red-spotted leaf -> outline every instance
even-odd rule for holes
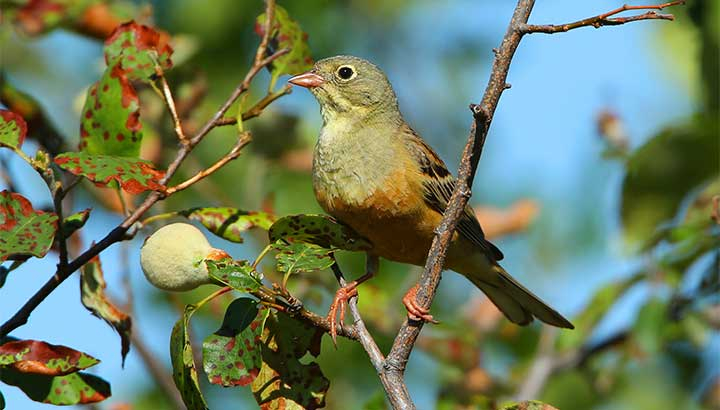
[[[189,321],[192,315],[199,306],[193,305],[187,305],[182,316],[174,326],[171,334],[170,347],[171,360],[173,368],[173,379],[181,395],[182,399],[188,410],[207,410],[208,407],[200,389],[197,371],[194,361],[193,354],[188,331]]]
[[[76,175],[83,176],[101,186],[109,185],[115,187],[119,186],[130,194],[138,194],[148,190],[163,191],[166,187],[159,182],[164,176],[164,171],[157,171],[151,162],[138,159],[105,155],[92,155],[85,152],[69,152],[58,155],[55,159],[55,163],[62,168]]]
[[[66,15],[66,9],[67,1],[57,0],[30,0],[17,10],[15,17],[15,22],[22,31],[29,35],[36,35],[50,30],[54,28],[63,21]]]
[[[262,339],[262,358],[263,362],[260,372],[251,385],[254,397],[262,409],[316,409],[324,407],[326,393],[329,387],[329,381],[323,374],[318,364],[304,359],[300,361],[308,352],[315,357],[319,354],[322,331],[296,320],[280,312],[271,312],[265,323]]]
[[[121,338],[121,353],[123,365],[126,356],[130,348],[131,318],[124,312],[115,306],[108,298],[105,292],[106,285],[99,257],[95,256],[91,261],[84,265],[81,270],[81,299],[84,306],[96,316],[104,320],[117,331]]]
[[[262,363],[262,347],[259,342],[264,328],[264,323],[270,311],[266,308],[258,308],[256,300],[247,298],[238,298],[229,305],[226,311],[223,323],[219,330],[207,337],[203,343],[203,364],[210,383],[216,384],[226,387],[239,385],[244,386],[249,384],[258,376]]]
[[[27,133],[27,126],[25,120],[19,115],[11,111],[0,109],[0,146],[7,146],[13,148],[21,148]]]
[[[288,275],[326,269],[332,266],[334,262],[332,256],[333,250],[312,244],[297,242],[290,242],[279,241],[272,245],[274,249],[278,251],[276,255],[277,265],[277,270]]]
[[[99,360],[79,351],[63,346],[49,344],[45,342],[33,340],[20,340],[8,342],[0,346],[0,373],[10,368],[18,372],[50,376],[58,376],[73,373],[97,364]]]
[[[130,79],[147,79],[155,74],[156,62],[163,71],[172,67],[171,57],[173,50],[168,43],[170,38],[167,33],[130,21],[119,26],[105,42],[105,58],[108,66],[120,65],[122,69]]]
[[[21,373],[11,369],[3,369],[0,373],[0,381],[20,388],[28,397],[34,401],[56,405],[88,404],[103,401],[111,396],[111,389],[109,383],[98,377],[82,372],[78,372],[62,376],[50,376]]]
[[[44,256],[50,250],[57,227],[57,216],[53,213],[35,210],[27,199],[18,194],[3,190],[0,194],[0,261],[16,256],[23,257],[30,255],[38,257]]]
[[[271,27],[270,46],[270,50],[289,49],[289,52],[273,61],[271,68],[272,75],[275,77],[285,74],[297,74],[308,70],[312,67],[313,61],[307,41],[308,36],[301,28],[299,24],[289,16],[288,12],[283,7],[276,5],[274,12],[273,23]],[[263,13],[256,19],[255,30],[260,37],[264,36],[264,32],[266,19],[266,15]]]
[[[142,137],[138,95],[120,66],[116,64],[107,68],[100,80],[91,86],[88,92],[81,116],[79,149],[90,154],[102,154],[134,157],[138,157]]]
[[[370,249],[370,243],[349,227],[339,223],[332,217],[325,215],[300,214],[280,218],[270,228],[268,233],[270,242],[275,242],[279,239],[310,243],[329,249],[333,248],[351,251],[362,251]]]
[[[87,220],[88,220],[91,209],[87,207],[87,209],[75,213],[65,217],[62,224],[62,228],[63,236],[67,238],[79,229],[83,227]]]
[[[204,208],[193,208],[185,210],[179,212],[179,214],[189,219],[198,221],[214,234],[232,242],[242,243],[243,239],[240,233],[255,228],[259,228],[265,230],[269,229],[276,219],[274,215],[263,212],[243,211],[236,208],[226,207],[208,207]]]
[[[208,275],[214,279],[241,292],[251,292],[257,290],[262,284],[262,278],[247,261],[241,260],[237,261],[229,258],[217,261],[210,259],[204,260],[208,270]]]

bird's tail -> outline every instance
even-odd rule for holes
[[[498,264],[493,264],[490,273],[464,275],[469,279],[488,296],[491,301],[496,305],[511,322],[521,325],[526,325],[532,322],[534,318],[556,327],[573,329],[574,327],[569,321],[518,282]]]

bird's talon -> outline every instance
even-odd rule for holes
[[[330,334],[335,346],[337,346],[336,340],[337,336],[337,327],[343,324],[348,301],[351,298],[358,295],[356,288],[358,283],[352,283],[340,288],[336,293],[333,301],[329,309],[327,317],[330,327]],[[338,307],[339,309],[339,322],[338,319]]]
[[[410,320],[427,322],[435,324],[439,323],[433,316],[429,314],[429,309],[426,308],[418,304],[416,296],[417,294],[417,284],[406,293],[402,300],[403,303],[408,313],[408,316]]]

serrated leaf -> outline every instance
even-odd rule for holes
[[[265,323],[262,339],[262,355],[263,363],[259,374],[251,386],[255,398],[262,409],[306,409],[311,410],[324,407],[326,393],[329,387],[329,380],[324,376],[317,362],[301,363],[300,359],[308,353],[314,356],[319,355],[322,331],[291,318],[280,312],[271,312]]]
[[[188,331],[189,321],[192,315],[199,306],[193,305],[187,305],[182,316],[174,326],[172,331],[170,343],[170,351],[173,370],[173,379],[188,410],[207,410],[208,406],[200,390],[198,376],[194,361],[193,354]]]
[[[279,252],[276,254],[277,266],[277,270],[288,275],[326,269],[332,266],[334,262],[332,256],[333,250],[321,247],[313,244],[293,242],[289,243],[280,240],[273,245],[273,248]]]
[[[106,285],[99,257],[97,255],[81,268],[81,299],[84,306],[96,316],[102,319],[117,331],[121,339],[121,355],[123,366],[127,354],[130,348],[131,319],[128,315],[113,304],[108,298],[105,292]]]
[[[204,208],[193,208],[177,212],[182,216],[199,222],[214,234],[232,242],[242,243],[243,239],[240,233],[254,228],[258,228],[268,230],[277,218],[271,214],[263,212],[245,211],[229,207],[206,207]]]
[[[365,251],[371,249],[371,244],[352,229],[338,222],[330,216],[313,214],[300,214],[283,217],[276,221],[270,228],[268,233],[271,244],[281,239],[315,244],[328,249],[339,249],[351,251]]]
[[[261,278],[259,275],[248,262],[243,260],[238,261],[227,258],[219,261],[209,259],[203,260],[208,268],[208,273],[210,277],[240,292],[248,293],[256,290],[262,285]]]
[[[44,256],[50,250],[57,227],[57,216],[53,213],[35,210],[27,199],[16,193],[5,191],[0,192],[0,261],[16,256],[25,256],[30,255],[38,257]]]
[[[0,109],[0,146],[6,146],[14,148],[20,148],[22,145],[27,134],[27,126],[25,120],[18,114],[11,111]]]
[[[63,405],[86,404],[99,402],[111,397],[111,389],[109,383],[99,377],[82,372],[78,372],[62,376],[50,376],[20,373],[12,369],[8,369],[0,372],[0,381],[19,388],[32,400],[55,405]]]
[[[238,298],[228,306],[221,328],[206,338],[203,344],[203,359],[204,369],[211,383],[227,387],[239,385],[244,386],[249,384],[258,376],[262,363],[262,348],[260,340],[269,311],[268,309],[263,307],[259,309],[255,300],[247,298]]]
[[[131,21],[117,27],[113,33],[105,42],[104,52],[107,65],[112,66],[119,65],[129,78],[133,80],[141,79],[146,80],[155,74],[155,63],[159,65],[162,70],[166,70],[172,67],[171,57],[173,50],[168,42],[170,38],[168,34],[150,27]]]
[[[142,138],[140,115],[140,107],[138,95],[120,65],[116,64],[107,68],[100,80],[91,86],[88,92],[81,116],[79,149],[89,154],[102,154],[129,157],[138,157]]]
[[[40,341],[32,340],[19,340],[5,343],[0,346],[0,374],[10,369],[22,373],[49,376],[60,376],[76,372],[99,363],[97,359],[84,353],[65,346],[55,345]]]
[[[271,69],[272,75],[276,77],[285,74],[297,74],[308,70],[312,67],[313,61],[307,41],[308,37],[297,22],[290,17],[288,13],[283,7],[275,5],[273,23],[271,27],[270,43],[269,46],[272,51],[282,49],[290,49],[288,53],[275,59],[272,64]],[[256,18],[255,31],[260,37],[264,36],[266,17],[265,12]]]
[[[55,159],[55,163],[63,169],[76,175],[83,176],[101,186],[117,186],[132,194],[138,194],[148,190],[163,191],[166,187],[159,182],[164,176],[166,172],[156,170],[151,162],[137,159],[105,155],[92,155],[85,152],[69,152],[58,155]]]
[[[91,208],[86,209],[72,214],[64,218],[62,225],[63,236],[67,238],[80,228],[82,228],[88,219],[90,214]]]

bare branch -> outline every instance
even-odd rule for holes
[[[521,33],[543,33],[550,34],[562,32],[566,32],[573,29],[591,26],[597,28],[604,26],[614,26],[636,21],[657,19],[662,20],[674,20],[673,14],[663,14],[653,11],[649,11],[642,14],[624,17],[611,17],[625,11],[636,10],[661,10],[668,7],[685,4],[685,0],[678,0],[657,5],[635,6],[624,5],[606,13],[580,20],[575,22],[563,24],[535,25],[524,24],[520,26]]]
[[[278,91],[273,93],[269,93],[246,111],[242,113],[241,117],[243,121],[259,116],[267,106],[279,98],[292,92],[292,86],[287,85]],[[222,118],[216,122],[215,126],[224,126],[237,124],[237,118]]]
[[[171,115],[174,126],[174,130],[179,140],[183,144],[187,144],[188,140],[184,133],[177,111],[175,102],[163,71],[159,64],[155,63],[155,70],[156,74],[160,80],[163,99]]]

